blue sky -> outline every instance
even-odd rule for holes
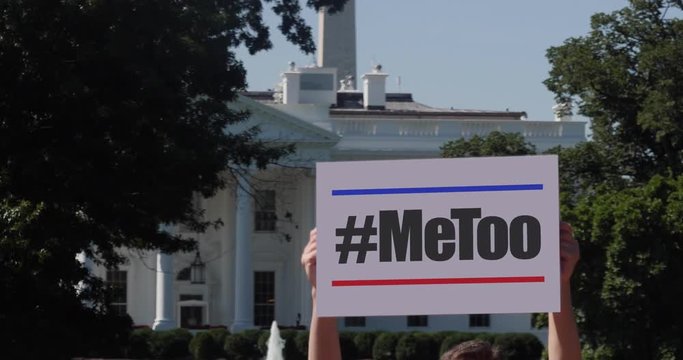
[[[398,91],[397,78],[401,76],[401,91],[413,93],[414,100],[433,106],[472,109],[528,111],[529,120],[552,120],[553,95],[542,84],[550,68],[545,56],[546,48],[561,44],[569,37],[585,35],[589,30],[590,16],[597,12],[610,12],[626,6],[627,0],[507,0],[356,0],[357,42],[357,64],[359,75],[370,70],[373,63],[379,62],[390,76],[387,81],[387,91]],[[266,21],[271,27],[274,49],[251,56],[241,49],[237,55],[244,61],[250,90],[263,90],[274,87],[290,60],[302,65],[313,64],[313,56],[303,54],[294,46],[287,43],[276,28],[278,22],[274,15],[266,13]],[[317,15],[311,10],[306,10],[305,17],[317,35]]]

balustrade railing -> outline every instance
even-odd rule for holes
[[[358,136],[362,137],[371,136],[422,137],[465,138],[470,138],[476,135],[484,136],[493,131],[520,133],[526,138],[560,138],[564,137],[575,138],[585,137],[585,122],[580,121],[564,122],[517,120],[428,120],[422,121],[418,120],[386,119],[377,120],[359,119],[331,119],[333,130],[338,134],[344,136]]]

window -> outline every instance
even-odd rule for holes
[[[300,75],[300,89],[303,90],[335,90],[334,82],[334,78],[333,74],[322,74],[306,73]]]
[[[428,325],[428,316],[426,315],[415,315],[411,316],[407,316],[407,326],[410,327],[427,327]]]
[[[469,327],[490,327],[490,315],[488,314],[471,314],[473,315],[469,315]]]
[[[206,323],[204,316],[206,309],[206,304],[203,300],[203,296],[198,294],[181,294],[179,298],[180,318],[180,327],[185,328],[195,328],[200,327]]]
[[[127,271],[115,269],[113,270],[107,270],[106,275],[106,283],[112,294],[111,305],[115,313],[121,315],[125,315],[127,312]]]
[[[277,221],[275,202],[275,190],[261,190],[256,193],[256,207],[254,223],[255,227],[255,231],[269,231],[271,232],[276,230],[276,219]]]
[[[347,327],[365,327],[366,325],[366,317],[345,317],[344,320],[344,326]]]
[[[275,318],[275,271],[256,271],[254,274],[254,325],[261,327],[269,327]]]

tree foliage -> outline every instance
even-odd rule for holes
[[[442,157],[468,157],[491,156],[506,156],[535,154],[536,150],[534,145],[526,141],[520,133],[506,133],[494,131],[484,137],[476,135],[469,139],[460,139],[448,142],[441,147]]]
[[[574,281],[574,304],[578,311],[584,343],[590,349],[609,349],[612,354],[610,358],[667,359],[681,358],[683,351],[680,335],[683,323],[683,311],[679,304],[683,290],[678,284],[683,273],[683,242],[683,176],[673,177],[654,176],[649,182],[641,186],[584,197],[570,214],[577,238],[581,240],[582,256]]]
[[[599,141],[580,143],[571,148],[553,148],[545,153],[559,154],[561,210],[562,219],[571,223],[580,242],[582,255],[573,280],[573,300],[577,313],[587,358],[602,359],[636,358],[641,359],[675,359],[683,356],[683,349],[680,339],[683,312],[677,304],[683,293],[683,288],[674,285],[683,274],[683,198],[683,176],[656,175],[642,185],[622,175],[624,171],[607,145]],[[492,133],[488,136],[449,142],[442,149],[446,157],[477,156],[504,156],[520,152],[512,149],[526,148],[527,155],[533,152],[520,135]],[[543,315],[536,319],[537,324],[548,321]]]
[[[592,16],[591,31],[586,36],[568,39],[563,45],[549,49],[547,55],[552,67],[546,86],[562,101],[573,99],[578,103],[580,113],[592,119],[594,142],[571,149],[560,149],[563,197],[562,217],[572,223],[582,247],[582,256],[574,280],[574,300],[587,358],[609,358],[668,359],[683,358],[683,344],[680,337],[683,318],[677,301],[681,296],[680,286],[675,285],[683,275],[680,259],[683,222],[681,215],[681,197],[683,166],[683,21],[678,17],[683,9],[683,2],[668,0],[630,0],[627,7],[609,14],[600,13]]]
[[[115,266],[122,260],[116,250],[122,247],[169,251],[190,250],[195,242],[159,231],[159,223],[183,223],[200,232],[220,219],[203,220],[192,204],[193,193],[210,196],[226,185],[226,174],[239,167],[263,167],[293,150],[287,145],[267,144],[257,139],[258,129],[236,132],[230,127],[248,115],[231,109],[227,104],[245,87],[245,70],[233,50],[243,44],[253,53],[270,48],[269,29],[261,20],[264,3],[283,19],[278,28],[305,52],[314,50],[310,28],[302,21],[298,0],[237,1],[32,1],[0,0],[0,211],[0,330],[11,337],[3,346],[3,358],[61,358],[92,353],[88,343],[100,335],[88,326],[109,316],[105,290],[74,258],[81,251],[107,266]],[[345,0],[308,0],[308,6],[340,8]],[[48,339],[50,346],[35,346],[32,338]],[[87,291],[75,292],[78,283],[86,284]]]
[[[590,33],[586,36],[567,39],[563,45],[550,48],[547,53],[551,66],[550,77],[544,82],[560,101],[577,100],[581,114],[591,118],[594,139],[608,146],[612,152],[619,155],[619,163],[626,175],[634,176],[638,180],[646,181],[652,175],[670,170],[678,173],[683,170],[683,79],[683,22],[672,14],[679,13],[682,6],[680,1],[662,0],[629,0],[629,6],[609,14],[599,13],[592,16]]]

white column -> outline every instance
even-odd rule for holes
[[[231,327],[231,332],[236,332],[254,327],[253,312],[253,285],[252,244],[251,235],[253,231],[253,200],[250,194],[251,190],[248,179],[243,178],[239,178],[236,191],[236,206],[235,237],[236,241],[235,258],[235,312],[234,321]]]
[[[155,317],[153,325],[153,330],[168,330],[176,327],[173,314],[173,305],[174,301],[173,294],[173,255],[166,253],[160,252],[157,254],[156,273],[156,308]],[[165,231],[169,231],[167,226],[161,226]]]
[[[157,254],[156,275],[156,313],[153,328],[155,330],[168,330],[176,327],[173,318],[173,259],[171,254],[160,252]]]
[[[220,264],[221,274],[220,278],[221,288],[221,296],[220,309],[222,316],[221,323],[226,326],[229,327],[233,318],[234,308],[234,298],[232,294],[234,276],[233,272],[234,268],[232,241],[232,236],[228,236],[228,229],[232,230],[234,227],[231,221],[226,221],[225,225],[219,231],[221,242],[221,253]],[[223,190],[220,192],[222,215],[226,218],[230,217],[234,220],[234,213],[232,212],[236,200],[234,196],[227,196],[232,192],[227,190]]]

